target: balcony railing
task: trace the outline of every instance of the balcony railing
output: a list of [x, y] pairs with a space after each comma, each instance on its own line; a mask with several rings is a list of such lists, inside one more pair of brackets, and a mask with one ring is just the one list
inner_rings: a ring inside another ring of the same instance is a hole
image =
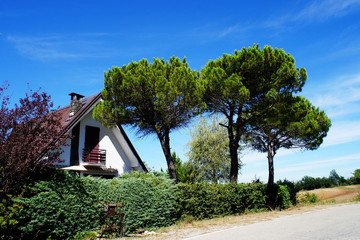
[[106, 161], [106, 150], [102, 149], [91, 149], [93, 150], [88, 149], [84, 148], [86, 149], [83, 149], [83, 162], [89, 163], [100, 164], [105, 165]]

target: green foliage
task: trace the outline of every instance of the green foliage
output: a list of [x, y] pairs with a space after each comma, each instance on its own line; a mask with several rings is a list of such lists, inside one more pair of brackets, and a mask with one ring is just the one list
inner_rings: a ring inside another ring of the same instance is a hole
[[79, 232], [95, 230], [98, 226], [102, 211], [102, 209], [97, 199], [97, 186], [88, 188], [84, 179], [74, 174], [59, 172], [55, 172], [48, 181], [41, 181], [35, 184], [35, 186], [29, 189], [28, 196], [23, 197], [18, 200], [24, 207], [19, 218], [20, 225], [19, 229], [22, 239], [45, 239], [51, 236], [52, 239], [66, 239], [70, 238]]
[[15, 239], [16, 232], [16, 228], [18, 224], [18, 220], [16, 216], [19, 215], [23, 208], [22, 206], [14, 202], [12, 196], [4, 193], [1, 189], [0, 191], [0, 239], [3, 240]]
[[245, 134], [248, 141], [253, 148], [261, 152], [267, 152], [267, 155], [269, 167], [269, 177], [268, 184], [272, 185], [274, 181], [274, 176], [273, 163], [276, 152], [281, 148], [287, 148], [285, 149], [296, 148], [314, 150], [318, 148], [327, 134], [331, 125], [331, 121], [326, 115], [324, 111], [321, 111], [310, 103], [310, 101], [300, 96], [285, 95], [285, 96], [276, 97], [266, 113], [260, 118], [256, 118], [250, 122], [251, 130]]
[[80, 232], [76, 234], [73, 238], [75, 240], [90, 240], [97, 239], [97, 233], [95, 232]]
[[332, 186], [337, 186], [344, 185], [348, 182], [347, 181], [344, 177], [338, 175], [336, 171], [334, 169], [332, 170], [331, 171], [329, 177], [329, 181], [331, 182]]
[[178, 179], [178, 182], [187, 183], [193, 183], [196, 181], [198, 174], [196, 169], [192, 166], [190, 162], [182, 162], [182, 160], [177, 156], [175, 152], [172, 153], [172, 158], [174, 159], [175, 163], [175, 167], [176, 175]]
[[277, 181], [276, 185], [282, 185], [286, 186], [289, 193], [289, 197], [292, 205], [296, 205], [296, 195], [299, 190], [296, 185], [293, 181], [291, 181], [284, 179], [286, 180], [278, 181]]
[[356, 169], [353, 174], [354, 178], [358, 179], [360, 182], [360, 169]]
[[267, 197], [266, 202], [267, 206], [271, 209], [276, 209], [276, 208], [280, 209], [280, 210], [289, 208], [291, 205], [291, 196], [288, 187], [285, 185], [281, 185], [273, 184], [271, 185], [267, 184], [266, 187], [266, 195]]
[[356, 169], [353, 174], [353, 176], [349, 179], [349, 183], [352, 184], [360, 184], [360, 169]]
[[180, 183], [175, 187], [177, 188], [176, 193], [178, 204], [178, 212], [182, 218], [193, 217], [197, 219], [202, 219], [211, 218], [228, 215], [244, 213], [248, 209], [261, 209], [265, 208], [265, 192], [262, 184], [225, 184], [227, 185], [203, 183], [185, 184]]
[[233, 55], [225, 54], [220, 58], [216, 60], [210, 60], [202, 71], [201, 76], [208, 81], [205, 97], [208, 111], [214, 113], [221, 113], [226, 117], [231, 161], [231, 182], [237, 182], [238, 168], [238, 154], [239, 142], [243, 139], [245, 131], [254, 119], [262, 118], [264, 113], [266, 113], [276, 97], [291, 94], [300, 91], [306, 80], [307, 76], [304, 68], [299, 69], [295, 67], [295, 61], [293, 57], [281, 49], [274, 49], [269, 46], [265, 46], [262, 50], [257, 44], [252, 47], [244, 48], [240, 51], [236, 51]]
[[321, 177], [323, 178], [318, 177], [316, 178], [308, 176], [304, 176], [301, 180], [297, 182], [295, 188], [296, 186], [297, 191], [304, 190], [310, 190], [322, 188], [326, 188], [343, 185], [350, 184], [354, 184], [351, 180], [350, 178], [348, 182], [343, 176], [339, 176], [334, 169], [330, 173], [329, 177]]
[[300, 196], [298, 200], [299, 203], [312, 204], [319, 202], [319, 198], [316, 194], [307, 192], [306, 193]]
[[329, 179], [325, 177], [321, 178], [320, 177], [316, 178], [308, 176], [304, 176], [297, 184], [297, 188], [301, 190], [311, 190], [321, 188], [326, 188], [331, 187], [331, 183]]
[[[68, 173], [56, 172], [46, 181], [40, 181], [23, 193], [23, 195], [12, 202], [10, 198], [6, 198], [7, 203], [0, 206], [2, 220], [8, 216], [9, 221], [1, 225], [2, 239], [45, 239], [80, 239], [94, 236], [87, 236], [92, 231], [107, 233], [111, 230], [109, 236], [120, 236], [116, 229], [126, 228], [127, 233], [140, 229], [153, 229], [171, 225], [180, 219], [188, 220], [211, 218], [222, 216], [238, 214], [265, 209], [267, 205], [266, 185], [260, 183], [242, 184], [231, 183], [227, 184], [212, 184], [204, 182], [188, 184], [182, 183], [174, 185], [166, 173], [153, 172], [149, 173], [132, 172], [113, 179], [104, 179], [92, 177], [81, 177]], [[290, 195], [287, 186], [278, 186], [275, 193], [276, 197], [275, 208], [285, 209], [290, 206]], [[115, 204], [123, 206], [123, 208], [116, 207], [118, 214], [111, 218], [107, 217], [103, 207], [109, 204]], [[124, 224], [121, 220], [121, 213], [124, 213]], [[107, 221], [108, 225], [103, 224]]]
[[170, 150], [170, 140], [169, 135], [172, 130], [186, 126], [189, 122], [191, 118], [202, 112], [205, 106], [203, 102], [203, 94], [205, 90], [204, 82], [199, 77], [199, 73], [190, 69], [184, 57], [183, 61], [176, 57], [171, 57], [169, 61], [155, 58], [151, 64], [145, 59], [136, 62], [132, 62], [122, 67], [114, 67], [105, 74], [104, 87], [102, 93], [104, 100], [97, 105], [94, 110], [94, 117], [107, 126], [111, 126], [118, 123], [130, 125], [137, 128], [139, 133], [146, 134], [156, 134], [160, 141], [168, 166], [169, 173], [172, 178], [176, 179], [174, 165]]
[[188, 216], [192, 216], [198, 219], [210, 218], [219, 216], [223, 215], [224, 209], [221, 200], [221, 196], [218, 189], [216, 185], [214, 185], [207, 183], [203, 183], [185, 184], [179, 183], [177, 187], [176, 195], [179, 207], [178, 212], [184, 217]]
[[[221, 126], [219, 123], [224, 122], [220, 118], [215, 116], [208, 120], [204, 117], [200, 118], [196, 124], [195, 124], [190, 132], [191, 140], [188, 144], [189, 148], [188, 157], [189, 155], [189, 165], [196, 170], [195, 175], [196, 181], [203, 181], [215, 183], [225, 183], [230, 181], [230, 168], [231, 162], [229, 150], [229, 140], [226, 128]], [[242, 166], [239, 162], [239, 168]]]
[[289, 208], [291, 205], [291, 197], [288, 189], [287, 186], [283, 185], [278, 185], [278, 189], [276, 199], [275, 206], [277, 206], [280, 210]]
[[258, 210], [266, 208], [266, 197], [265, 186], [260, 183], [252, 183], [240, 184], [230, 183], [225, 185], [218, 185], [220, 188], [223, 196], [222, 198], [224, 202], [230, 204], [230, 210], [231, 214], [240, 214], [245, 212], [249, 210]]
[[98, 196], [102, 202], [114, 203], [121, 202], [124, 206], [125, 217], [124, 217], [126, 232], [132, 232], [137, 229], [152, 229], [172, 225], [177, 219], [177, 215], [175, 214], [176, 206], [176, 201], [173, 193], [174, 189], [172, 182], [165, 173], [159, 173], [155, 172], [147, 173], [140, 173], [135, 171], [129, 174], [125, 174], [120, 177], [109, 180], [101, 180]]

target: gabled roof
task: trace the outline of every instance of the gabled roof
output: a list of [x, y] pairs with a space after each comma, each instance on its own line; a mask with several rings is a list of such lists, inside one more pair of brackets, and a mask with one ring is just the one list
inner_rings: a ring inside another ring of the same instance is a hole
[[[63, 134], [65, 134], [69, 132], [91, 109], [99, 102], [102, 97], [101, 92], [99, 93], [86, 98], [81, 101], [81, 107], [72, 117], [68, 117], [70, 116], [70, 105], [64, 107], [57, 110], [58, 113], [60, 113], [62, 126], [63, 126]], [[136, 151], [130, 140], [121, 125], [117, 125], [120, 130], [123, 136], [130, 148], [136, 158], [144, 171], [146, 172], [148, 171], [145, 165]]]
[[70, 116], [70, 105], [63, 107], [56, 111], [60, 114], [61, 118], [61, 122], [63, 126], [63, 133], [65, 133], [72, 129], [84, 116], [88, 111], [92, 109], [101, 98], [102, 97], [101, 93], [99, 93], [84, 99], [81, 102], [82, 106], [72, 117], [68, 117]]

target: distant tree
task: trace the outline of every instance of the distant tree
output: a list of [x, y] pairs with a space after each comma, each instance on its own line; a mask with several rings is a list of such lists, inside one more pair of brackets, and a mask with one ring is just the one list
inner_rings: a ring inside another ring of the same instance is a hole
[[196, 169], [189, 163], [191, 162], [184, 162], [177, 156], [175, 152], [172, 153], [172, 158], [174, 159], [175, 163], [175, 169], [178, 182], [187, 183], [192, 183], [196, 182], [196, 178], [198, 174]]
[[94, 117], [103, 123], [107, 126], [111, 126], [115, 123], [120, 124], [130, 125], [137, 128], [139, 133], [145, 135], [153, 133], [158, 137], [167, 162], [168, 170], [171, 178], [176, 182], [176, 174], [174, 164], [174, 160], [171, 155], [170, 144], [170, 132], [176, 129], [186, 126], [193, 117], [202, 112], [205, 105], [202, 101], [203, 94], [205, 89], [203, 82], [199, 78], [198, 72], [191, 70], [188, 65], [185, 58], [181, 61], [178, 57], [171, 57], [169, 61], [162, 59], [155, 59], [151, 64], [145, 59], [125, 65], [122, 67], [114, 67], [105, 74], [104, 87], [102, 93], [104, 100], [97, 105], [94, 111]]
[[280, 148], [284, 148], [288, 149], [293, 148], [298, 148], [304, 150], [314, 150], [318, 148], [327, 134], [331, 125], [330, 119], [326, 116], [325, 112], [320, 110], [312, 105], [308, 100], [300, 96], [294, 97], [288, 96], [286, 97], [281, 97], [273, 105], [269, 107], [269, 111], [260, 118], [254, 119], [254, 121], [250, 123], [251, 130], [246, 132], [246, 138], [252, 147], [258, 151], [267, 153], [269, 173], [268, 181], [268, 185], [271, 186], [274, 184], [274, 156]]
[[334, 186], [345, 185], [347, 181], [346, 180], [343, 176], [341, 176], [337, 173], [335, 169], [331, 170], [329, 177], [329, 181], [331, 182], [332, 186]]
[[[188, 153], [189, 163], [197, 172], [197, 176], [196, 177], [197, 181], [204, 181], [216, 183], [223, 182], [229, 182], [231, 160], [229, 150], [229, 140], [226, 129], [219, 125], [220, 122], [224, 122], [220, 118], [215, 116], [208, 121], [205, 117], [200, 118], [196, 124], [193, 127], [190, 133], [191, 135], [191, 139], [188, 145], [190, 149]], [[241, 163], [237, 166], [241, 167]]]
[[353, 174], [353, 176], [349, 179], [349, 183], [352, 184], [360, 184], [360, 169], [356, 169]]
[[360, 169], [356, 169], [353, 174], [353, 175], [355, 178], [360, 180]]
[[228, 135], [231, 161], [230, 182], [237, 182], [239, 165], [238, 153], [239, 145], [251, 122], [261, 117], [266, 113], [273, 102], [274, 98], [279, 95], [286, 95], [300, 91], [307, 78], [306, 71], [304, 68], [299, 69], [295, 67], [295, 60], [291, 55], [286, 53], [281, 49], [274, 49], [269, 46], [265, 46], [262, 50], [257, 44], [252, 47], [244, 48], [240, 51], [236, 51], [233, 55], [225, 54], [220, 58], [216, 60], [210, 60], [201, 72], [202, 78], [207, 79], [207, 89], [205, 94], [208, 111], [214, 113], [221, 113], [226, 118], [227, 123], [222, 125], [227, 129]]
[[[16, 193], [21, 190], [22, 186], [37, 178], [50, 166], [55, 162], [59, 162], [60, 153], [59, 148], [65, 144], [66, 140], [69, 136], [62, 133], [60, 121], [60, 116], [55, 112], [50, 112], [53, 105], [48, 94], [39, 91], [27, 93], [25, 98], [20, 99], [19, 104], [15, 104], [13, 108], [9, 108], [9, 97], [4, 94], [8, 86], [7, 84], [0, 89], [1, 106], [0, 111], [0, 186], [3, 191], [9, 193]], [[46, 151], [48, 155], [43, 155]]]

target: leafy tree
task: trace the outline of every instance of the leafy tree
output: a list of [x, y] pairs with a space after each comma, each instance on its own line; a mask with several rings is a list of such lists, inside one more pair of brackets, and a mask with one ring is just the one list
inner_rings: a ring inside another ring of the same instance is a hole
[[[53, 105], [48, 94], [38, 91], [27, 93], [25, 98], [20, 99], [19, 104], [15, 104], [14, 108], [9, 108], [9, 97], [4, 94], [8, 86], [6, 83], [0, 90], [1, 105], [0, 112], [0, 185], [2, 190], [7, 193], [17, 193], [24, 184], [36, 179], [50, 166], [55, 162], [60, 161], [59, 157], [61, 152], [59, 150], [60, 146], [64, 145], [69, 136], [63, 133], [61, 128], [60, 117], [57, 112], [50, 112]], [[46, 156], [42, 154], [48, 152]]]
[[349, 179], [349, 183], [352, 184], [360, 184], [360, 169], [356, 169], [353, 174], [353, 176]]
[[219, 117], [214, 117], [209, 121], [204, 117], [199, 119], [198, 123], [193, 126], [191, 133], [191, 140], [188, 145], [190, 149], [188, 153], [189, 158], [189, 162], [193, 169], [196, 169], [196, 177], [197, 181], [205, 181], [214, 183], [223, 182], [229, 182], [230, 170], [230, 165], [231, 163], [228, 145], [229, 140], [228, 138], [226, 129], [218, 125], [221, 121]]
[[268, 164], [269, 172], [268, 185], [271, 186], [274, 184], [274, 168], [273, 163], [275, 155], [280, 148], [284, 148], [288, 149], [293, 148], [299, 148], [303, 150], [314, 150], [319, 147], [327, 133], [331, 125], [331, 121], [326, 115], [324, 111], [320, 111], [319, 108], [314, 107], [308, 100], [300, 96], [294, 97], [289, 96], [279, 98], [276, 103], [270, 106], [269, 110], [262, 118], [258, 118], [251, 122], [251, 130], [246, 133], [246, 136], [253, 148], [261, 152], [267, 152]]
[[207, 108], [209, 112], [220, 113], [226, 117], [227, 123], [223, 125], [228, 132], [231, 163], [230, 178], [231, 182], [237, 182], [239, 165], [238, 152], [241, 140], [248, 129], [251, 122], [258, 118], [261, 118], [268, 110], [274, 99], [279, 95], [287, 95], [295, 92], [300, 91], [307, 78], [306, 71], [304, 68], [299, 69], [295, 67], [295, 61], [293, 57], [281, 49], [274, 49], [269, 46], [265, 46], [262, 50], [257, 44], [252, 47], [244, 48], [240, 51], [236, 51], [233, 55], [225, 54], [220, 58], [216, 60], [210, 60], [202, 71], [202, 78], [207, 80], [206, 98]]
[[145, 59], [136, 62], [132, 62], [120, 68], [114, 67], [106, 73], [104, 83], [105, 87], [102, 93], [104, 100], [97, 105], [94, 112], [94, 117], [108, 126], [115, 124], [113, 123], [130, 125], [138, 128], [138, 132], [146, 135], [152, 133], [156, 134], [159, 140], [166, 159], [170, 176], [176, 183], [176, 174], [174, 166], [174, 161], [171, 156], [170, 145], [170, 132], [176, 129], [186, 126], [192, 117], [200, 113], [204, 107], [202, 99], [205, 88], [203, 82], [199, 78], [198, 72], [191, 70], [188, 65], [185, 58], [181, 61], [178, 57], [171, 57], [169, 61], [162, 59], [155, 59], [151, 64]]
[[177, 156], [175, 152], [172, 153], [172, 158], [174, 159], [175, 165], [175, 169], [177, 178], [179, 182], [186, 183], [194, 183], [196, 180], [197, 175], [198, 177], [197, 169], [194, 168], [189, 161], [185, 162], [181, 162], [183, 161]]
[[343, 176], [341, 176], [337, 173], [335, 169], [331, 170], [329, 177], [329, 180], [333, 186], [345, 185], [347, 181], [346, 180]]
[[356, 169], [353, 174], [353, 175], [355, 178], [360, 180], [360, 169]]

